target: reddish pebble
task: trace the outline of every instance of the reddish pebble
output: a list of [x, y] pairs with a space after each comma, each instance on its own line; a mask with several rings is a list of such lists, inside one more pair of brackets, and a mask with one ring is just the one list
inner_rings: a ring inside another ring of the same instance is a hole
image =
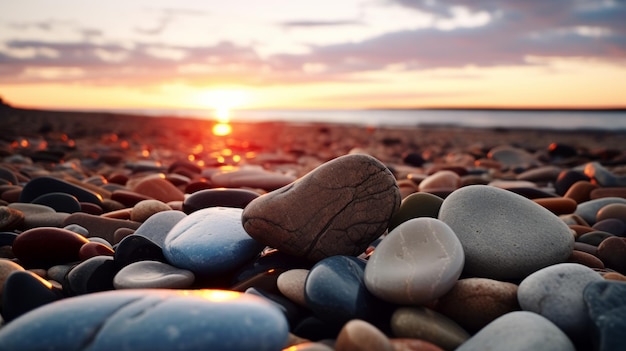
[[608, 237], [599, 244], [597, 251], [597, 255], [603, 262], [607, 268], [613, 269], [623, 274], [626, 274], [626, 239], [619, 237]]
[[184, 195], [182, 191], [165, 179], [158, 177], [147, 177], [140, 181], [134, 186], [132, 190], [138, 193], [161, 201], [166, 203], [172, 201], [184, 201]]
[[443, 351], [443, 349], [429, 342], [422, 340], [418, 339], [400, 338], [389, 339], [395, 351]]
[[594, 190], [590, 192], [590, 197], [592, 200], [595, 199], [609, 197], [615, 197], [626, 198], [626, 187], [605, 187], [603, 188], [599, 188]]
[[607, 280], [611, 280], [622, 281], [626, 282], [626, 276], [617, 272], [608, 272], [603, 275], [603, 278]]
[[606, 268], [604, 264], [600, 259], [593, 255], [589, 253], [577, 250], [573, 250], [572, 254], [570, 256], [567, 260], [568, 263], [578, 263], [586, 266], [590, 268], [602, 269]]
[[132, 207], [141, 201], [145, 200], [152, 199], [151, 197], [127, 190], [116, 190], [111, 194], [111, 199], [116, 201], [128, 207]]
[[94, 215], [99, 215], [103, 213], [104, 212], [102, 208], [96, 204], [87, 202], [80, 202], [81, 210], [83, 212]]
[[93, 257], [102, 255], [107, 256], [113, 256], [115, 251], [102, 243], [94, 242], [88, 242], [81, 247], [79, 251], [79, 257], [81, 261], [83, 261]]
[[626, 222], [626, 204], [620, 203], [612, 203], [614, 204], [609, 204], [603, 207], [597, 212], [596, 217], [596, 223], [605, 219], [614, 218], [619, 219]]
[[575, 237], [577, 238], [587, 233], [594, 231], [594, 229], [588, 226], [573, 224], [574, 225], [569, 225], [569, 228], [575, 231]]
[[590, 195], [593, 190], [599, 188], [599, 186], [588, 181], [581, 180], [571, 185], [563, 197], [571, 199], [575, 201], [579, 204], [590, 200], [591, 199]]
[[458, 189], [461, 183], [461, 180], [459, 175], [453, 171], [449, 170], [440, 170], [421, 181], [419, 185], [419, 191], [426, 192], [434, 192], [444, 190], [452, 191]]
[[50, 227], [40, 227], [27, 230], [18, 235], [13, 242], [13, 251], [16, 257], [28, 267], [46, 268], [53, 265], [67, 263], [79, 260], [79, 250], [88, 240], [81, 235], [65, 229]]
[[568, 214], [572, 213], [576, 210], [577, 206], [577, 202], [571, 199], [566, 198], [562, 197], [555, 197], [553, 198], [542, 198], [534, 199], [533, 201], [557, 215]]

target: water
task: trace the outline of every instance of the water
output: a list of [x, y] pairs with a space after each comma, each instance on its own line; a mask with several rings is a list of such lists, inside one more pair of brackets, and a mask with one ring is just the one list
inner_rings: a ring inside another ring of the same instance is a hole
[[[247, 121], [258, 122], [262, 121], [313, 122], [343, 123], [376, 126], [418, 126], [437, 125], [486, 128], [537, 129], [592, 130], [626, 130], [626, 110], [594, 111], [583, 110], [579, 111], [555, 110], [445, 110], [393, 109], [389, 110], [237, 110], [231, 111], [231, 121]], [[212, 110], [189, 109], [171, 110], [161, 109], [112, 109], [105, 112], [136, 114], [152, 116], [163, 116], [188, 117], [202, 119], [214, 119]]]

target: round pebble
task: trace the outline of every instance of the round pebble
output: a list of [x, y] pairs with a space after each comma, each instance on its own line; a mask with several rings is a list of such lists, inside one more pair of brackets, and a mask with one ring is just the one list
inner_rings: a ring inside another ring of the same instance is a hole
[[143, 200], [134, 205], [131, 213], [130, 218], [133, 221], [140, 222], [144, 222], [153, 215], [159, 212], [167, 211], [173, 209], [163, 202], [158, 200], [151, 199], [149, 200]]
[[193, 284], [195, 277], [193, 273], [187, 270], [177, 268], [162, 262], [145, 260], [129, 264], [118, 271], [113, 280], [113, 284], [116, 289], [131, 289], [152, 288], [179, 289], [188, 288]]

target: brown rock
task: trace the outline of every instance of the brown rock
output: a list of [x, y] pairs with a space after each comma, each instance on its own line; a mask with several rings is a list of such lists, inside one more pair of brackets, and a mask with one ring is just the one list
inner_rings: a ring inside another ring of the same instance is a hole
[[604, 269], [605, 267], [604, 263], [600, 259], [593, 255], [589, 253], [577, 250], [573, 250], [572, 254], [570, 256], [567, 260], [567, 262], [572, 263], [578, 263], [586, 266], [591, 268], [600, 269]]
[[374, 326], [369, 323], [362, 320], [355, 319], [346, 323], [338, 334], [335, 344], [335, 351], [393, 351], [394, 349], [387, 336]]
[[607, 268], [613, 269], [623, 274], [626, 274], [626, 238], [616, 237], [608, 237], [601, 242], [598, 246], [597, 255], [603, 262]]
[[582, 181], [578, 181], [569, 187], [567, 191], [563, 197], [571, 199], [575, 201], [579, 204], [590, 200], [591, 199], [590, 195], [593, 190], [599, 188], [599, 186], [588, 181], [580, 180]]
[[451, 351], [455, 349], [470, 337], [468, 333], [456, 323], [447, 317], [430, 309], [423, 307], [401, 307], [392, 313], [390, 324], [391, 330], [394, 336], [400, 338], [409, 338], [425, 340], [432, 343], [445, 350]]
[[25, 266], [39, 268], [47, 268], [53, 265], [67, 263], [79, 260], [79, 250], [88, 240], [81, 235], [65, 229], [50, 227], [41, 227], [27, 230], [18, 235], [15, 239], [12, 246], [15, 255]]
[[424, 192], [434, 192], [444, 190], [448, 191], [452, 191], [458, 189], [461, 183], [461, 179], [459, 175], [455, 172], [450, 170], [441, 170], [434, 173], [426, 178], [420, 182], [419, 187], [419, 191]]
[[393, 175], [381, 162], [371, 156], [360, 154], [353, 154], [339, 157], [322, 165], [293, 183], [252, 200], [245, 208], [242, 215], [242, 223], [248, 234], [258, 241], [288, 254], [304, 257], [314, 261], [335, 255], [358, 255], [364, 251], [370, 243], [384, 233], [391, 217], [399, 208], [401, 197], [397, 184]]
[[150, 200], [145, 200], [141, 201], [134, 206], [131, 213], [130, 220], [138, 222], [143, 222], [151, 216], [156, 213], [164, 211], [172, 210], [172, 208], [166, 204], [158, 200], [152, 199]]
[[136, 230], [142, 223], [126, 220], [115, 219], [81, 213], [74, 213], [66, 218], [62, 226], [66, 226], [70, 224], [77, 224], [87, 229], [89, 233], [88, 237], [99, 237], [105, 239], [110, 243], [114, 243], [114, 234], [117, 229], [122, 228], [127, 228]]
[[626, 187], [604, 187], [596, 189], [591, 191], [590, 196], [591, 200], [595, 199], [607, 197], [615, 197], [626, 198]]
[[435, 309], [450, 318], [470, 332], [476, 332], [489, 323], [499, 317], [509, 312], [515, 311], [520, 309], [517, 298], [517, 285], [506, 282], [483, 278], [469, 278], [459, 280], [450, 291], [440, 298]]
[[443, 351], [443, 349], [429, 342], [422, 340], [417, 339], [401, 338], [391, 338], [390, 341], [395, 351]]
[[79, 251], [79, 257], [81, 261], [83, 261], [96, 256], [113, 256], [115, 251], [102, 243], [94, 242], [88, 242], [81, 247]]
[[625, 281], [626, 283], [626, 276], [617, 272], [608, 272], [603, 275], [603, 278], [607, 280]]
[[626, 222], [626, 204], [620, 203], [612, 203], [614, 204], [609, 204], [603, 207], [597, 212], [596, 217], [596, 222], [606, 219], [610, 218], [614, 218], [619, 219]]
[[575, 237], [577, 238], [587, 233], [594, 231], [594, 229], [589, 226], [579, 225], [575, 224], [577, 225], [569, 225], [569, 228], [573, 230], [575, 233]]
[[24, 221], [24, 213], [16, 209], [5, 206], [0, 206], [0, 231], [11, 231], [20, 227]]
[[541, 198], [533, 199], [533, 201], [557, 215], [568, 214], [573, 213], [577, 207], [577, 203], [572, 199], [561, 197], [555, 197], [553, 198]]
[[138, 182], [131, 190], [135, 192], [166, 203], [170, 201], [184, 201], [184, 195], [181, 190], [168, 181], [160, 177], [148, 176]]

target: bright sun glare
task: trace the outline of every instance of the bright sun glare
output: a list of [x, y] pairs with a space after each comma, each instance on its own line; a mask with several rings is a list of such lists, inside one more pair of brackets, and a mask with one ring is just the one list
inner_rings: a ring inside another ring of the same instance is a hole
[[242, 90], [226, 89], [221, 90], [211, 90], [201, 94], [202, 104], [213, 109], [213, 118], [217, 122], [212, 129], [213, 134], [217, 136], [224, 136], [228, 135], [232, 132], [232, 128], [230, 124], [231, 111], [235, 108], [239, 107], [245, 104], [246, 98], [245, 94]]

